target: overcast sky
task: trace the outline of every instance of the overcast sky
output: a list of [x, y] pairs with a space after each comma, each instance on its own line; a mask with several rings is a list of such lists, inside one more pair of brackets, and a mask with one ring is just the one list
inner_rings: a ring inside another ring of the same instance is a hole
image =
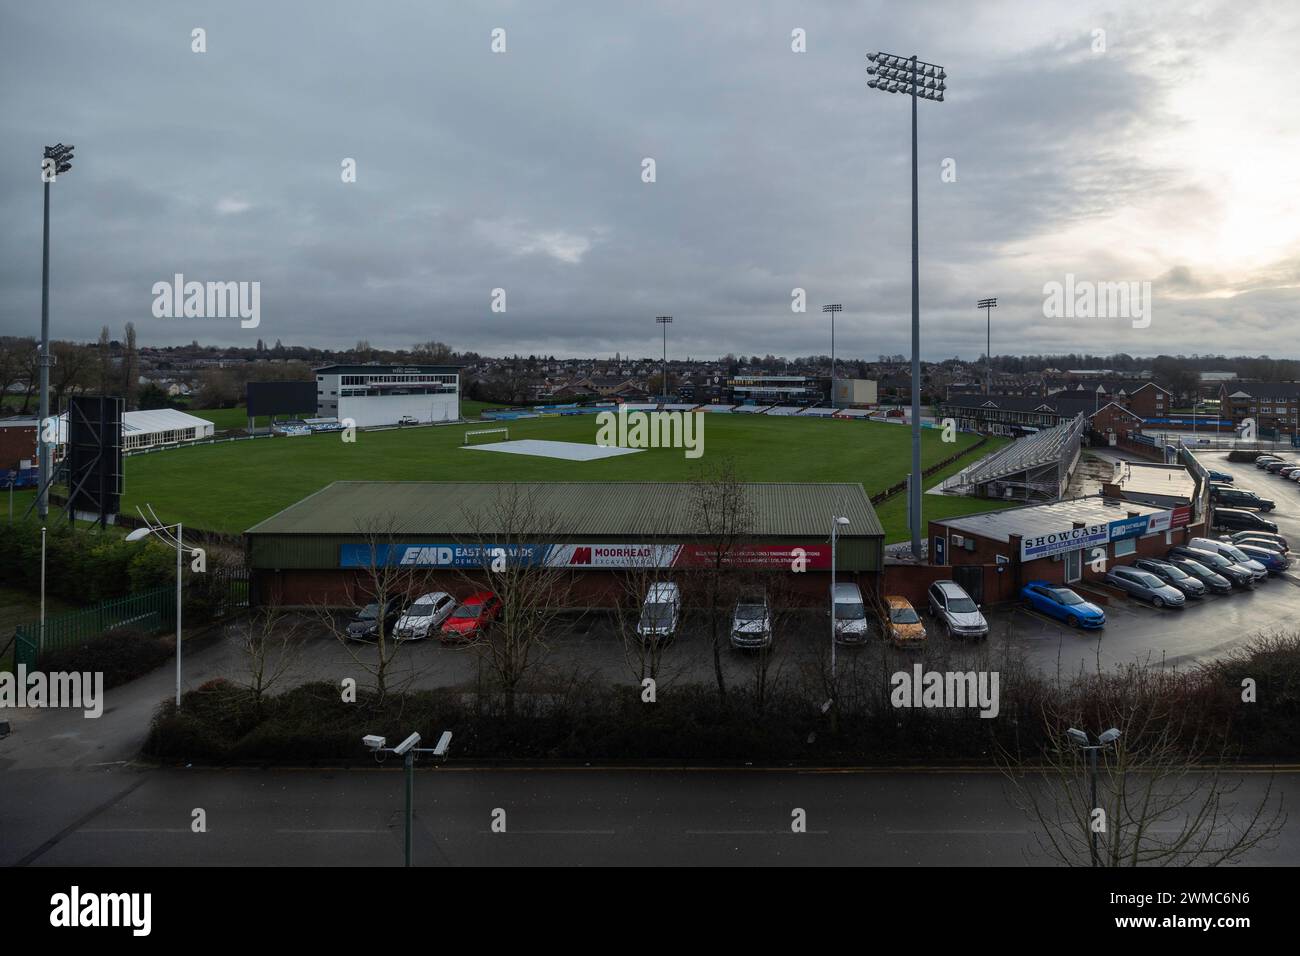
[[[275, 342], [341, 347], [361, 339], [392, 348], [432, 339], [490, 354], [659, 355], [658, 313], [674, 314], [669, 355], [829, 353], [823, 302], [844, 303], [835, 331], [838, 356], [910, 353], [910, 112], [907, 98], [867, 89], [866, 52], [914, 53], [948, 70], [946, 102], [919, 103], [922, 353], [928, 359], [983, 353], [985, 326], [975, 300], [995, 295], [994, 352], [1300, 354], [1297, 313], [1300, 296], [1300, 3], [872, 2], [541, 2], [62, 2], [3, 5], [0, 17], [0, 332], [39, 334], [42, 146], [75, 143], [74, 169], [52, 185], [52, 334], [88, 340], [133, 320], [143, 344]], [[190, 280], [260, 282], [260, 327], [244, 330], [236, 319], [155, 319], [152, 286], [178, 273]], [[1122, 318], [1044, 318], [1044, 283], [1151, 281], [1150, 327]], [[793, 288], [807, 290], [807, 313], [791, 312]], [[491, 311], [492, 289], [506, 290], [506, 312]], [[491, 52], [493, 28], [505, 30], [506, 53]], [[192, 52], [193, 29], [205, 29], [207, 53]], [[794, 29], [806, 31], [806, 53], [791, 51]], [[342, 163], [354, 158], [357, 182], [343, 183]], [[656, 182], [642, 182], [643, 159], [654, 159]]]

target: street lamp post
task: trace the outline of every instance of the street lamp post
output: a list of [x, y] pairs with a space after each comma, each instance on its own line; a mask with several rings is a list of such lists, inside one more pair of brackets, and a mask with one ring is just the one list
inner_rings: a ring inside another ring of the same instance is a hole
[[673, 320], [672, 316], [656, 316], [656, 323], [660, 324], [663, 328], [663, 365], [662, 370], [661, 393], [666, 400], [668, 394], [668, 387], [666, 369], [666, 335], [667, 325], [672, 324]]
[[1097, 843], [1097, 830], [1092, 827], [1091, 812], [1097, 810], [1097, 798], [1098, 752], [1118, 740], [1122, 733], [1118, 729], [1112, 728], [1100, 734], [1096, 745], [1091, 744], [1087, 732], [1070, 727], [1066, 733], [1070, 741], [1088, 754], [1091, 780], [1091, 798], [1089, 819], [1090, 839], [1090, 852], [1091, 866], [1096, 867], [1100, 865]]
[[991, 395], [991, 308], [997, 307], [997, 298], [981, 299], [977, 304], [977, 308], [983, 308], [986, 312], [986, 363], [985, 396]]
[[41, 559], [40, 614], [40, 632], [38, 646], [38, 659], [44, 648], [46, 612], [45, 588], [46, 578], [46, 528], [42, 525], [41, 534]]
[[878, 52], [866, 56], [872, 64], [866, 70], [873, 77], [867, 85], [882, 92], [911, 94], [912, 120], [911, 134], [912, 156], [912, 478], [909, 490], [909, 520], [911, 531], [913, 558], [919, 562], [922, 557], [921, 530], [921, 499], [922, 495], [920, 401], [921, 381], [920, 360], [918, 183], [917, 160], [917, 98], [943, 102], [946, 73], [941, 66], [921, 61], [915, 55], [904, 57]]
[[453, 734], [449, 731], [443, 731], [435, 748], [420, 748], [421, 735], [415, 731], [395, 747], [386, 747], [386, 738], [375, 735], [365, 735], [362, 742], [375, 754], [377, 760], [382, 761], [385, 754], [392, 753], [403, 757], [405, 772], [405, 802], [404, 865], [409, 868], [412, 864], [412, 841], [414, 764], [420, 754], [432, 754], [440, 761], [446, 761]]
[[834, 684], [836, 676], [836, 666], [837, 622], [835, 614], [835, 598], [837, 578], [837, 539], [840, 528], [848, 526], [851, 522], [844, 516], [833, 516], [831, 531], [831, 583], [830, 606], [831, 628], [831, 662], [832, 694], [834, 694]]
[[142, 541], [151, 534], [155, 534], [176, 548], [176, 605], [175, 609], [176, 629], [176, 705], [179, 710], [181, 704], [182, 682], [182, 584], [183, 580], [182, 559], [185, 552], [195, 551], [183, 545], [183, 527], [180, 521], [173, 525], [164, 525], [158, 520], [151, 507], [147, 506], [150, 512], [147, 519], [141, 511], [141, 516], [146, 522], [146, 526], [138, 528], [127, 535], [125, 540], [132, 542]]
[[74, 146], [59, 143], [44, 149], [42, 172], [44, 187], [41, 330], [41, 345], [39, 359], [39, 407], [38, 452], [39, 482], [37, 499], [38, 515], [44, 523], [48, 513], [48, 493], [52, 475], [51, 445], [45, 440], [46, 422], [50, 414], [49, 401], [49, 370], [51, 361], [50, 348], [48, 302], [49, 294], [49, 260], [50, 184], [57, 176], [70, 171]]
[[834, 328], [835, 314], [843, 310], [842, 304], [836, 303], [822, 306], [823, 313], [829, 313], [831, 318], [831, 407], [838, 407], [838, 400], [836, 388], [835, 341]]

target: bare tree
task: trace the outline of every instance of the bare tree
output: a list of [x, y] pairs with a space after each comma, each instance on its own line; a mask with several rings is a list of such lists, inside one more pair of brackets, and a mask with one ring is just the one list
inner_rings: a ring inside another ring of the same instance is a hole
[[540, 544], [557, 541], [568, 531], [559, 515], [542, 512], [536, 495], [513, 483], [498, 485], [489, 505], [466, 513], [467, 524], [472, 530], [467, 546], [477, 555], [478, 565], [460, 572], [470, 587], [490, 589], [503, 604], [499, 618], [477, 632], [472, 641], [490, 667], [504, 693], [508, 711], [513, 712], [518, 689], [528, 673], [544, 656], [547, 638], [568, 606], [573, 574], [567, 568], [548, 565], [541, 560]]
[[301, 649], [302, 641], [301, 620], [290, 616], [274, 608], [261, 608], [253, 611], [240, 623], [239, 648], [243, 656], [248, 679], [246, 685], [256, 711], [261, 714], [265, 696], [289, 674]]
[[[1035, 835], [1039, 852], [1056, 863], [1071, 866], [1214, 866], [1238, 862], [1252, 849], [1278, 836], [1285, 822], [1280, 796], [1273, 795], [1271, 775], [1262, 797], [1240, 798], [1243, 777], [1234, 773], [1222, 748], [1215, 750], [1188, 707], [1180, 705], [1175, 686], [1184, 675], [1132, 666], [1121, 677], [1078, 681], [1073, 702], [1045, 704], [1042, 713], [1048, 745], [1029, 762], [1000, 749], [999, 759], [1014, 801], [1039, 828]], [[1113, 745], [1096, 751], [1097, 798], [1093, 802], [1091, 755], [1069, 741], [1064, 729], [1088, 724], [1121, 730]]]
[[[425, 572], [413, 566], [399, 564], [396, 559], [398, 516], [394, 514], [357, 526], [364, 539], [366, 562], [361, 571], [360, 600], [377, 606], [379, 617], [373, 636], [367, 635], [360, 640], [347, 629], [355, 614], [352, 608], [341, 609], [318, 602], [313, 608], [317, 619], [344, 647], [355, 664], [372, 677], [378, 702], [382, 703], [393, 686], [393, 664], [403, 643], [389, 633], [385, 611], [393, 602], [403, 606], [422, 586]], [[398, 689], [402, 689], [414, 678], [413, 672], [405, 677]]]

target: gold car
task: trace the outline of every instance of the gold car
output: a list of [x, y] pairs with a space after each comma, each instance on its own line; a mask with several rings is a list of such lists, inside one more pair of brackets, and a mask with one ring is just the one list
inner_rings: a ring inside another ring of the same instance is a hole
[[885, 597], [889, 616], [888, 628], [889, 638], [896, 647], [904, 648], [908, 647], [915, 648], [923, 647], [927, 637], [925, 628], [918, 614], [907, 599], [897, 594]]

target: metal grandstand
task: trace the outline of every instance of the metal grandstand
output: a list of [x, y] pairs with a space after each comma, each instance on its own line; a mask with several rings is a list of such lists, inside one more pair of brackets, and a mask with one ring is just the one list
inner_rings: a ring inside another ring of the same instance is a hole
[[1078, 461], [1083, 437], [1088, 428], [1088, 417], [1082, 413], [1072, 420], [1015, 440], [1011, 444], [984, 458], [942, 482], [940, 488], [944, 493], [1027, 501], [1049, 501], [1061, 498]]

